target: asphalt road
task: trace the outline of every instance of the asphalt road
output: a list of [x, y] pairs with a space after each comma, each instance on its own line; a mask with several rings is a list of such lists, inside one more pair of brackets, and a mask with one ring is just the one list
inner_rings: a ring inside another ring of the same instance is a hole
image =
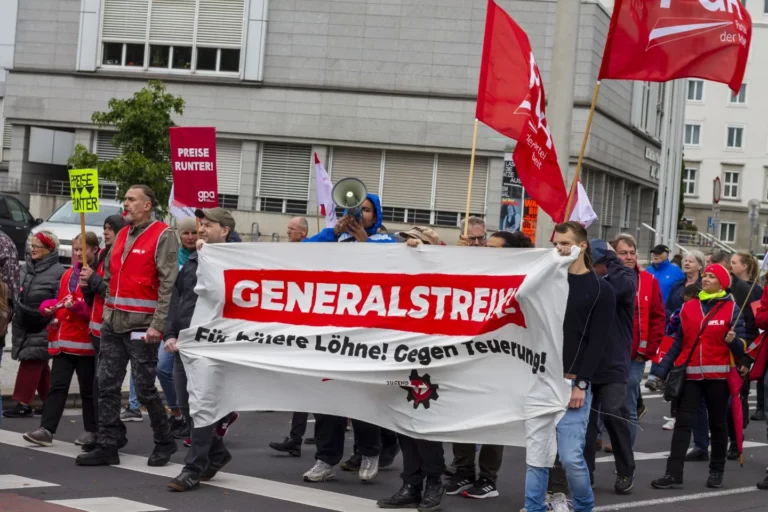
[[[374, 482], [366, 484], [359, 483], [356, 474], [337, 471], [338, 481], [311, 485], [303, 482], [301, 476], [313, 463], [314, 447], [305, 445], [301, 459], [274, 453], [267, 445], [269, 441], [281, 439], [289, 431], [290, 413], [243, 413], [225, 440], [234, 457], [224, 473], [198, 490], [186, 493], [176, 493], [166, 490], [166, 482], [179, 472], [186, 449], [182, 447], [172, 460], [176, 464], [163, 468], [149, 468], [145, 462], [153, 445], [148, 421], [128, 424], [130, 443], [124, 450], [119, 467], [84, 468], [75, 466], [73, 459], [80, 449], [69, 443], [83, 430], [78, 411], [66, 411], [53, 448], [32, 448], [17, 434], [38, 427], [39, 419], [3, 419], [0, 431], [0, 511], [16, 495], [33, 499], [32, 504], [14, 510], [47, 511], [45, 502], [55, 502], [70, 508], [53, 507], [49, 510], [83, 510], [97, 512], [138, 512], [158, 510], [184, 511], [265, 511], [306, 512], [319, 509], [352, 512], [376, 511], [375, 500], [389, 495], [399, 488], [400, 458], [393, 467], [382, 471]], [[650, 488], [650, 480], [662, 476], [672, 433], [661, 430], [662, 416], [668, 412], [668, 405], [659, 398], [647, 398], [650, 411], [642, 421], [636, 449], [637, 465], [635, 490], [631, 496], [618, 496], [613, 493], [614, 469], [611, 457], [604, 453], [596, 474], [596, 512], [607, 510], [653, 510], [657, 512], [699, 512], [704, 509], [721, 512], [768, 510], [768, 494], [755, 489], [754, 484], [765, 477], [768, 454], [764, 423], [753, 422], [746, 431], [745, 440], [755, 444], [745, 450], [744, 468], [736, 462], [728, 462], [723, 489], [716, 491], [706, 488], [707, 463], [687, 463], [684, 490], [660, 491]], [[500, 497], [479, 501], [458, 497], [445, 497], [443, 510], [456, 511], [518, 512], [523, 505], [525, 461], [523, 448], [507, 447], [499, 480]], [[351, 431], [347, 441], [347, 453], [351, 452]], [[445, 447], [450, 461], [450, 446]]]

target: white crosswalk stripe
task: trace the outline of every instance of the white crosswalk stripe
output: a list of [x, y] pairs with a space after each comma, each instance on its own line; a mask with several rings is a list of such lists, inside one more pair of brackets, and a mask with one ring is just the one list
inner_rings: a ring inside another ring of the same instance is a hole
[[105, 497], [101, 498], [92, 498], [76, 499], [56, 500], [46, 501], [49, 503], [87, 512], [154, 512], [165, 511], [169, 509], [154, 506], [147, 504], [121, 498], [113, 497]]
[[23, 489], [41, 487], [55, 487], [59, 486], [58, 484], [46, 482], [34, 479], [19, 476], [10, 474], [0, 475], [0, 490]]

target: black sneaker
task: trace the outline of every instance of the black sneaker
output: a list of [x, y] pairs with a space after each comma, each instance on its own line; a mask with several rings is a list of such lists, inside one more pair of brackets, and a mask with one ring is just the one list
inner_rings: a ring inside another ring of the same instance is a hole
[[106, 449], [98, 445], [95, 449], [87, 453], [78, 455], [76, 459], [76, 464], [82, 466], [92, 466], [115, 465], [119, 465], [120, 461], [117, 449]]
[[418, 506], [418, 512], [432, 512], [439, 509], [443, 498], [446, 493], [446, 489], [441, 480], [431, 480], [427, 479], [423, 493], [421, 502]]
[[651, 484], [653, 488], [658, 489], [683, 489], [683, 483], [682, 479], [676, 479], [666, 473], [663, 477], [652, 481]]
[[474, 479], [467, 478], [459, 475], [454, 475], [449, 482], [446, 490], [446, 494], [451, 495], [457, 495], [470, 488], [474, 483]]
[[43, 406], [39, 406], [41, 407], [34, 408], [33, 412], [35, 416], [42, 416], [43, 412]]
[[340, 464], [340, 468], [345, 471], [352, 471], [357, 472], [360, 468], [362, 460], [362, 456], [359, 452], [355, 452], [349, 459], [345, 461]]
[[316, 444], [316, 440], [315, 437], [309, 437], [304, 440], [304, 444], [310, 445], [314, 445]]
[[495, 485], [495, 483], [486, 478], [481, 477], [468, 489], [463, 492], [463, 496], [469, 498], [481, 499], [498, 497], [499, 493]]
[[174, 418], [176, 417], [170, 419], [170, 427], [172, 435], [175, 439], [185, 439], [190, 436], [190, 429], [186, 422], [183, 418]]
[[757, 483], [756, 485], [758, 489], [763, 490], [768, 490], [768, 477], [767, 477], [762, 481]]
[[395, 459], [400, 452], [400, 447], [398, 442], [390, 447], [385, 448], [387, 449], [382, 449], [379, 460], [379, 470], [390, 466], [394, 463]]
[[395, 494], [388, 498], [380, 500], [376, 503], [379, 508], [390, 509], [413, 508], [417, 507], [421, 503], [422, 497], [421, 490], [409, 484], [405, 483]]
[[282, 442], [270, 442], [269, 447], [279, 452], [291, 454], [290, 455], [296, 457], [301, 457], [301, 442], [297, 442], [286, 436]]
[[167, 486], [174, 491], [183, 492], [195, 489], [199, 487], [200, 477], [194, 473], [186, 470], [183, 470], [180, 474], [169, 482]]
[[720, 488], [722, 485], [723, 477], [723, 473], [711, 471], [707, 480], [706, 486], [710, 488]]
[[171, 457], [178, 449], [176, 442], [172, 440], [167, 443], [156, 443], [153, 451], [148, 460], [147, 465], [153, 467], [160, 467], [165, 465], [169, 462]]
[[759, 407], [751, 417], [750, 415], [750, 419], [756, 421], [761, 421], [765, 420], [765, 414], [763, 409]]
[[623, 495], [630, 494], [633, 488], [634, 476], [618, 476], [615, 482], [614, 489], [616, 494]]
[[685, 462], [704, 462], [709, 461], [709, 453], [701, 450], [697, 448], [694, 448], [688, 452], [685, 457]]
[[741, 454], [738, 450], [737, 444], [735, 442], [731, 442], [727, 453], [727, 459], [730, 460], [737, 460], [739, 459]]
[[206, 469], [203, 473], [200, 478], [201, 481], [209, 481], [213, 479], [218, 472], [232, 460], [232, 456], [228, 451], [224, 457], [217, 461], [213, 460], [209, 461], [208, 467]]
[[8, 410], [3, 412], [3, 417], [10, 418], [26, 418], [31, 417], [34, 415], [32, 407], [28, 405], [24, 405], [20, 403], [17, 403], [15, 408]]

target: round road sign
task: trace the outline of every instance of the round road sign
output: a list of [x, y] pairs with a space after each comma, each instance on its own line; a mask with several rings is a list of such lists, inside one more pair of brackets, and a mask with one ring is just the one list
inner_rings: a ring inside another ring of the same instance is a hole
[[713, 189], [713, 202], [714, 204], [718, 204], [721, 198], [721, 181], [719, 177], [714, 178]]

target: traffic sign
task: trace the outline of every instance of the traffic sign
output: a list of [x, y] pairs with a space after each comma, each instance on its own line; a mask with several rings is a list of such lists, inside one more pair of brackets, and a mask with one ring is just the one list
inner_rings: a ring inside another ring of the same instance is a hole
[[713, 189], [713, 202], [714, 204], [718, 204], [721, 198], [721, 182], [719, 177], [714, 178]]

